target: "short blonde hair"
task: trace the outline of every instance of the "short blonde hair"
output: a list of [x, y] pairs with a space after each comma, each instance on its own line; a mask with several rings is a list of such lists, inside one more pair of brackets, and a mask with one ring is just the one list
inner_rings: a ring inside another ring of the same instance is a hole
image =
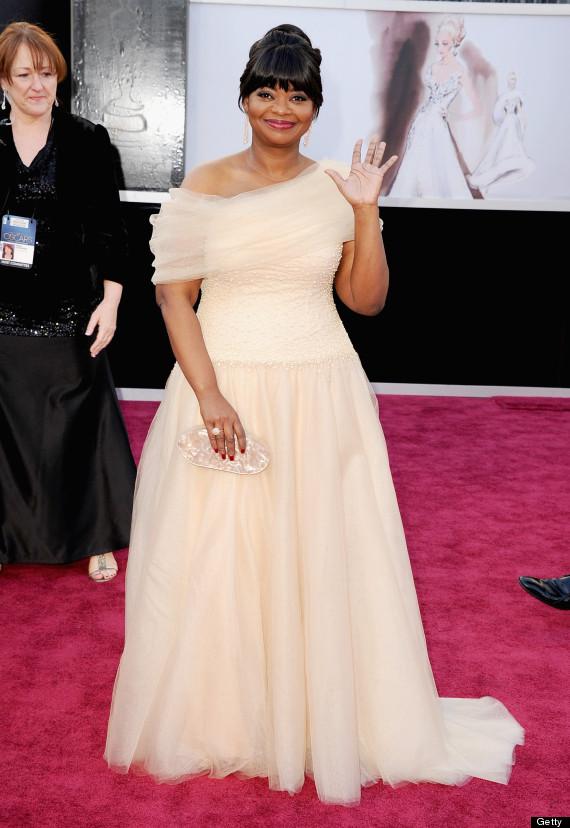
[[58, 84], [67, 76], [67, 65], [63, 55], [53, 38], [38, 26], [25, 22], [15, 22], [8, 25], [0, 35], [0, 78], [12, 81], [12, 70], [18, 49], [22, 45], [27, 46], [31, 53], [34, 69], [39, 70], [47, 62], [52, 70], [57, 76]]

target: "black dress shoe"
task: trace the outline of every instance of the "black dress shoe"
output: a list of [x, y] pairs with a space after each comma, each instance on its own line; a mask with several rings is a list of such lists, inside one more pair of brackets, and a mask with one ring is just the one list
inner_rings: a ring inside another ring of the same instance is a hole
[[524, 576], [519, 577], [519, 582], [523, 589], [534, 597], [550, 606], [560, 609], [570, 610], [570, 574], [559, 578], [540, 579], [532, 577]]

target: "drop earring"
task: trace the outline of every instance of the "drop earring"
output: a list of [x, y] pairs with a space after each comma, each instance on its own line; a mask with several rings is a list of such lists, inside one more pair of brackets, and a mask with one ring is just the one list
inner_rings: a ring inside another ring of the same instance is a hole
[[307, 131], [304, 135], [303, 140], [303, 145], [305, 148], [309, 145], [310, 135], [311, 134], [312, 124], [311, 125]]
[[6, 109], [6, 94], [5, 90], [1, 90], [3, 91], [3, 96], [1, 105], [1, 109], [4, 110]]
[[57, 96], [54, 101], [54, 104], [57, 109], [59, 106], [59, 102], [57, 98]]
[[245, 145], [249, 144], [250, 138], [250, 131], [249, 127], [250, 127], [249, 121], [247, 113], [244, 114], [243, 137], [243, 144]]

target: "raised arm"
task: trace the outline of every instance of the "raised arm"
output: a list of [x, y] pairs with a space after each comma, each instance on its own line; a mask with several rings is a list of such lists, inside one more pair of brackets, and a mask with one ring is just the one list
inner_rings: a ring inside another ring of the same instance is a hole
[[370, 142], [364, 162], [361, 162], [362, 140], [356, 141], [349, 178], [344, 179], [335, 170], [326, 170], [342, 194], [352, 206], [354, 213], [354, 241], [345, 242], [341, 261], [335, 279], [335, 289], [342, 302], [355, 312], [365, 315], [376, 315], [384, 308], [389, 282], [389, 272], [381, 232], [378, 210], [378, 201], [385, 174], [396, 161], [398, 156], [393, 156], [382, 165], [386, 145], [375, 136]]

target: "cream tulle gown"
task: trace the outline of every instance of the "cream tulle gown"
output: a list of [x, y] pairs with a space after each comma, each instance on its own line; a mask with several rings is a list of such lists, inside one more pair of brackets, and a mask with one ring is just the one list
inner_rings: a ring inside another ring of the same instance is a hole
[[106, 750], [108, 763], [121, 771], [137, 765], [163, 781], [198, 773], [268, 776], [270, 787], [294, 792], [302, 787], [306, 772], [314, 777], [321, 800], [351, 804], [359, 800], [361, 786], [380, 779], [391, 785], [410, 780], [460, 784], [474, 776], [506, 784], [511, 770], [514, 745], [523, 741], [523, 729], [496, 699], [439, 699], [432, 675], [384, 439], [367, 379], [335, 309], [331, 287], [345, 240], [353, 239], [353, 211], [326, 174], [324, 161], [290, 181], [226, 199], [175, 189], [155, 222], [152, 247], [156, 255], [156, 283], [204, 277], [199, 317], [221, 390], [240, 415], [245, 428], [271, 448], [271, 464], [259, 475], [242, 476], [191, 466], [176, 447], [179, 434], [201, 422], [196, 396], [176, 365], [169, 379], [165, 396], [152, 425], [140, 464], [127, 581], [126, 640], [115, 687]]

